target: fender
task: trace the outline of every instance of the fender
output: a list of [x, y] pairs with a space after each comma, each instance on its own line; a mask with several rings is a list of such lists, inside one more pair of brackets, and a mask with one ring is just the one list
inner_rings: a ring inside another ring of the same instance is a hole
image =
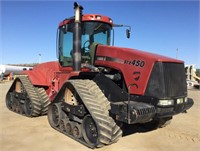
[[63, 67], [58, 63], [60, 62], [45, 62], [47, 63], [43, 63], [36, 66], [31, 70], [27, 71], [23, 71], [23, 74], [27, 75], [29, 78], [32, 84], [37, 87], [44, 87], [51, 100], [53, 100], [54, 97], [58, 92], [62, 86], [68, 79], [80, 77], [84, 77], [86, 72], [90, 70], [86, 69], [83, 69], [79, 72], [77, 72], [73, 71], [72, 67]]

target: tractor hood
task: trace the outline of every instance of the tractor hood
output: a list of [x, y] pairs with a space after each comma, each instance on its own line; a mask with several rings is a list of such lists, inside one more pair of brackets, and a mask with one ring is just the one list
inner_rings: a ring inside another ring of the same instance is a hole
[[126, 62], [125, 60], [130, 61], [131, 61], [135, 58], [146, 60], [147, 59], [152, 61], [153, 62], [157, 62], [155, 61], [162, 62], [169, 62], [184, 63], [183, 61], [179, 60], [164, 56], [148, 52], [147, 52], [140, 50], [127, 48], [117, 47], [110, 46], [98, 45], [97, 51], [96, 52], [96, 56], [102, 56], [107, 57], [120, 59], [124, 60], [124, 62], [124, 63]]
[[[182, 67], [185, 63], [182, 61], [167, 57], [147, 52], [134, 49], [124, 48], [109, 46], [98, 45], [96, 49], [95, 64], [97, 66], [102, 66], [115, 69], [119, 71], [123, 74], [127, 88], [130, 86], [130, 93], [134, 94], [143, 95], [144, 95], [151, 75], [153, 69], [156, 64], [170, 64], [171, 66], [175, 66], [171, 64], [174, 64], [179, 65], [182, 71]], [[162, 71], [162, 67], [160, 66], [160, 67]], [[175, 74], [179, 74], [177, 73], [172, 73]]]

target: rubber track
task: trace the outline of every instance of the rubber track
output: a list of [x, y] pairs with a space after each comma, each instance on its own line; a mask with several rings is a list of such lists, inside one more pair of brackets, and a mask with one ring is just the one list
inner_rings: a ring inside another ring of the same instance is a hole
[[42, 110], [41, 111], [41, 115], [46, 115], [48, 111], [48, 106], [50, 105], [50, 101], [48, 95], [47, 96], [46, 92], [44, 88], [38, 88], [38, 94], [40, 98], [41, 102]]
[[110, 144], [117, 141], [122, 135], [122, 131], [118, 125], [115, 122], [109, 115], [110, 103], [96, 84], [96, 83], [90, 80], [71, 80], [67, 81], [69, 82], [73, 85], [83, 102], [86, 107], [90, 113], [97, 126], [99, 129], [99, 145], [95, 147], [101, 147], [104, 145]]
[[32, 103], [32, 108], [33, 108], [32, 112], [31, 117], [36, 117], [40, 115], [41, 113], [42, 108], [39, 96], [38, 96], [36, 88], [34, 87], [30, 81], [27, 76], [22, 76], [18, 78], [21, 82], [29, 98]]

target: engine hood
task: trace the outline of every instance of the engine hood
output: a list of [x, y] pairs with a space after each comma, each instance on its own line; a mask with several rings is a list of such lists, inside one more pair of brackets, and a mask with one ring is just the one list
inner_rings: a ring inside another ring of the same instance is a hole
[[181, 64], [185, 63], [183, 61], [174, 59], [169, 57], [167, 57], [160, 55], [147, 52], [134, 49], [116, 47], [110, 46], [98, 45], [96, 49], [96, 53], [95, 60], [94, 64], [97, 66], [102, 66], [115, 69], [120, 71], [123, 74], [127, 88], [131, 85], [130, 92], [133, 94], [144, 95], [149, 78], [151, 74], [153, 68], [155, 64], [159, 62], [164, 63], [168, 63]]
[[98, 45], [96, 53], [97, 56], [105, 56], [113, 58], [117, 58], [125, 60], [128, 59], [132, 59], [133, 57], [133, 56], [137, 58], [149, 59], [154, 62], [169, 62], [184, 63], [183, 61], [179, 60], [164, 56], [148, 52], [140, 50], [127, 48], [119, 47], [110, 46]]

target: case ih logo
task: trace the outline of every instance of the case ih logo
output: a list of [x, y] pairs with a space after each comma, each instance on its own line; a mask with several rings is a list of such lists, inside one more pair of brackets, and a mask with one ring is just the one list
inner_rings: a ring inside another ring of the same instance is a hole
[[126, 60], [125, 59], [124, 64], [127, 64], [135, 66], [144, 67], [145, 63], [143, 60], [130, 60], [132, 61], [128, 60]]

